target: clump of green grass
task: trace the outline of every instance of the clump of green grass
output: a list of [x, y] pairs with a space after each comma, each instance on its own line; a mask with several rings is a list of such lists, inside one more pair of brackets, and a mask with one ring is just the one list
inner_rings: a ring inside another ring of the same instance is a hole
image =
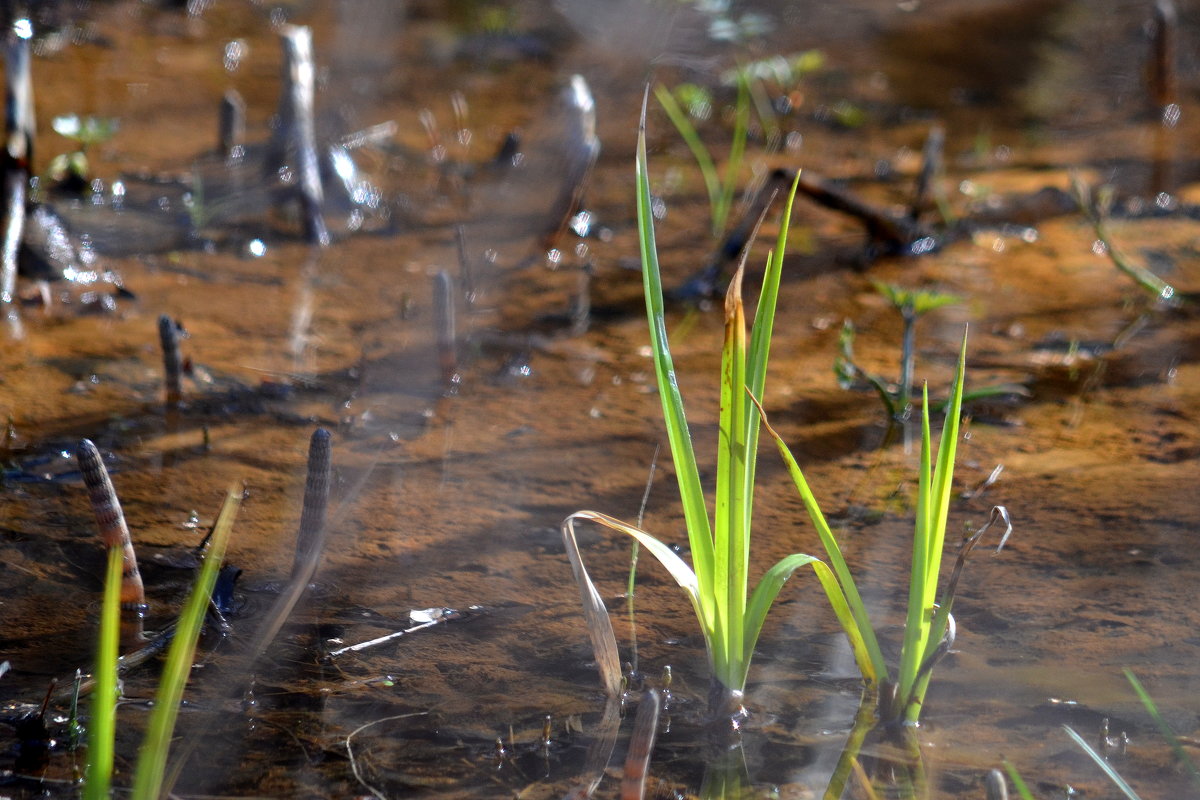
[[794, 189], [786, 205], [776, 247], [769, 258], [749, 339], [741, 293], [744, 259], [728, 289], [726, 298], [714, 517], [709, 515], [666, 333], [662, 287], [651, 212], [643, 114], [636, 163], [637, 205], [645, 297], [655, 371], [693, 559], [691, 566], [657, 538], [637, 527], [597, 512], [581, 510], [563, 522], [564, 541], [581, 589], [590, 633], [606, 689], [610, 695], [620, 692], [620, 671], [612, 625], [600, 597], [582, 565], [574, 533], [574, 521], [585, 518], [632, 537], [656, 557], [690, 598], [703, 634], [714, 678], [727, 702], [740, 697], [766, 615], [785, 583], [798, 568], [811, 566], [849, 640], [868, 690], [878, 692], [880, 718], [886, 722], [917, 721], [934, 665], [953, 641], [952, 603], [961, 568], [970, 549], [993, 522], [1008, 517], [1003, 508], [962, 547], [951, 579], [938, 604], [937, 591], [943, 556], [961, 408], [966, 349], [965, 334], [936, 461], [933, 452], [927, 389], [922, 406], [922, 442], [909, 600], [901, 662], [894, 673], [889, 670], [863, 602], [838, 543], [800, 469], [783, 440], [766, 424], [784, 459], [826, 551], [830, 563], [800, 552], [787, 556], [768, 569], [750, 593], [748, 569], [757, 444], [761, 424], [767, 423], [757, 398], [762, 398]]
[[745, 686], [750, 661], [767, 613], [786, 580], [800, 567], [811, 566], [826, 587], [834, 592], [835, 612], [849, 613], [834, 576], [820, 560], [804, 554], [789, 555], [768, 570], [750, 594], [748, 568], [755, 465], [760, 416], [749, 395], [760, 395], [765, 387], [766, 369], [792, 198], [788, 198], [776, 247], [768, 262], [752, 330], [748, 339], [741, 290], [744, 261], [729, 287], [725, 305], [725, 341], [723, 349], [715, 517], [709, 516], [666, 333], [662, 287], [651, 214], [643, 116], [637, 159], [637, 201], [645, 295], [652, 350], [670, 446], [677, 473], [693, 563], [689, 565], [664, 543], [637, 527], [597, 512], [581, 511], [564, 520], [564, 534], [589, 614], [589, 627], [609, 694], [619, 690], [619, 671], [611, 625], [574, 546], [574, 521], [586, 518], [633, 537], [666, 568], [691, 599], [705, 640], [714, 678], [725, 696], [739, 696]]
[[[132, 790], [132, 800], [156, 800], [161, 794], [170, 745], [184, 688], [191, 670], [196, 647], [241, 497], [240, 488], [232, 487], [228, 493], [210, 537], [206, 556], [178, 621], [166, 659], [149, 724], [138, 755]], [[83, 791], [84, 800], [103, 800], [111, 796], [116, 725], [118, 646], [120, 631], [120, 592], [123, 563], [121, 546], [109, 547], [100, 625], [88, 737], [88, 762]]]

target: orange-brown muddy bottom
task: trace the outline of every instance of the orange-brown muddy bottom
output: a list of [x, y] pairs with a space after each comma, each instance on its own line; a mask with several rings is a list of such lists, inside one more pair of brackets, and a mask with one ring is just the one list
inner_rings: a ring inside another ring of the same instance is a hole
[[[604, 707], [558, 523], [581, 507], [635, 519], [656, 445], [664, 444], [644, 526], [668, 542], [686, 544], [647, 348], [633, 204], [633, 148], [644, 80], [708, 84], [738, 62], [819, 47], [826, 66], [792, 85], [760, 84], [767, 100], [790, 92], [794, 109], [774, 118], [786, 147], [770, 149], [757, 115], [739, 187], [768, 165], [810, 168], [887, 209], [909, 203], [926, 132], [938, 121], [948, 132], [938, 192], [956, 217], [992, 219], [923, 256], [867, 259], [859, 223], [798, 200], [764, 404], [836, 526], [889, 652], [899, 651], [917, 458], [910, 431], [885, 446], [885, 414], [874, 393], [839, 389], [832, 370], [843, 320], [853, 321], [860, 366], [896, 379], [902, 323], [871, 282], [949, 291], [962, 299], [918, 322], [916, 380], [944, 393], [964, 326], [970, 324], [968, 388], [1010, 382], [1026, 393], [969, 404], [956, 477], [950, 538], [983, 524], [993, 503], [1008, 506], [1017, 532], [999, 556], [978, 549], [959, 589], [956, 651], [937, 668], [918, 736], [933, 798], [983, 798], [985, 772], [1010, 760], [1040, 798], [1116, 796], [1115, 790], [1061, 729], [1131, 738], [1111, 762], [1144, 797], [1186, 797], [1189, 782], [1121, 674], [1132, 667], [1182, 736], [1197, 730], [1199, 525], [1200, 318], [1193, 303], [1164, 309], [1113, 267], [1080, 213], [1029, 211], [1036, 191], [1069, 188], [1070, 173], [1118, 187], [1112, 242], [1185, 293], [1199, 292], [1196, 163], [1195, 13], [1186, 8], [1179, 27], [1179, 120], [1164, 127], [1143, 89], [1146, 10], [1134, 2], [783, 2], [729, 11], [762, 13], [768, 31], [718, 45], [701, 10], [672, 2], [193, 3], [195, 15], [136, 1], [99, 4], [33, 61], [40, 166], [72, 145], [51, 131], [50, 118], [67, 112], [119, 118], [118, 135], [88, 151], [101, 201], [121, 176], [182, 176], [215, 142], [218, 98], [233, 87], [247, 100], [249, 141], [266, 140], [280, 73], [274, 20], [313, 25], [318, 66], [318, 134], [329, 139], [393, 119], [395, 136], [356, 153], [381, 193], [383, 214], [315, 253], [286, 213], [261, 208], [229, 225], [185, 212], [171, 248], [140, 250], [137, 226], [117, 230], [122, 254], [98, 256], [132, 294], [108, 314], [81, 313], [84, 291], [51, 284], [49, 307], [25, 305], [0, 350], [0, 414], [7, 416], [0, 554], [0, 697], [13, 717], [92, 660], [103, 556], [71, 455], [83, 436], [106, 452], [143, 564], [153, 630], [174, 615], [193, 573], [183, 567], [233, 481], [247, 488], [227, 560], [243, 570], [227, 641], [206, 643], [187, 694], [177, 750], [192, 749], [175, 790], [179, 797], [560, 797], [590, 777], [586, 758]], [[821, 796], [855, 716], [859, 691], [852, 659], [814, 580], [795, 578], [769, 617], [751, 673], [742, 754], [755, 791], [790, 798]], [[629, 544], [588, 530], [583, 555], [616, 617], [623, 653], [654, 686], [670, 665], [674, 698], [649, 767], [660, 792], [722, 794], [706, 767], [721, 763], [701, 723], [708, 679], [703, 645], [686, 599], [648, 558], [639, 565], [633, 637], [623, 599]], [[316, 425], [333, 431], [335, 478], [328, 546], [313, 588], [250, 675], [242, 657], [291, 569], [308, 437]], [[713, 250], [703, 182], [666, 115], [650, 108], [651, 185], [664, 204], [658, 234], [666, 283], [682, 286]], [[584, 200], [600, 236], [560, 238], [557, 263], [542, 257], [563, 166], [561, 87], [578, 72], [595, 92], [602, 151]], [[705, 479], [714, 476], [720, 306], [679, 302], [670, 310], [673, 349]], [[59, 745], [41, 760], [0, 725], [0, 796], [71, 797], [86, 754], [64, 746], [66, 705], [55, 701], [46, 720]], [[820, 548], [774, 450], [762, 448], [757, 495], [754, 575], [785, 554]], [[156, 679], [153, 664], [125, 678], [116, 784], [127, 785]], [[458, 280], [456, 390], [443, 384], [433, 322], [432, 275], [443, 268]], [[184, 408], [165, 411], [156, 321], [166, 313], [187, 330]], [[411, 609], [475, 607], [468, 617], [331, 660], [322, 654], [409, 627]], [[699, 130], [723, 163], [731, 127], [720, 111]], [[488, 164], [511, 130], [521, 131], [522, 164]], [[615, 797], [628, 720], [598, 796]], [[458, 255], [460, 224], [475, 290], [468, 304]], [[748, 261], [754, 274], [778, 223], [774, 213]], [[571, 313], [584, 282], [591, 287], [586, 327]], [[733, 90], [717, 88], [718, 110], [733, 104]]]

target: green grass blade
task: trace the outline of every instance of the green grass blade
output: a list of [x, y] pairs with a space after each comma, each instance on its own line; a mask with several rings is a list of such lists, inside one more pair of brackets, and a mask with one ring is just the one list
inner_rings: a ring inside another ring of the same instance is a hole
[[[911, 697], [929, 637], [932, 607], [935, 601], [935, 595], [927, 591], [927, 580], [933, 548], [933, 537], [930, 510], [933, 505], [931, 464], [932, 450], [928, 410], [928, 386], [923, 389], [921, 420], [922, 428], [917, 507], [909, 588], [909, 595], [898, 679], [898, 696], [904, 700]], [[933, 568], [936, 578], [937, 570], [936, 564]]]
[[1021, 800], [1036, 800], [1016, 768], [1011, 762], [1004, 760], [1002, 763], [1006, 773], [1014, 785], [1014, 787]]
[[[718, 209], [721, 202], [722, 192], [721, 185], [713, 159], [687, 115], [679, 105], [668, 88], [660, 84], [654, 88], [654, 95], [691, 151], [700, 169], [710, 204], [712, 233], [713, 237], [719, 237], [723, 230], [725, 222], [724, 216], [718, 219]], [[643, 129], [645, 121], [643, 112]]]
[[157, 800], [161, 793], [171, 738], [173, 734], [184, 689], [191, 670], [196, 646], [241, 498], [241, 489], [231, 487], [216, 521], [206, 557], [179, 620], [163, 671], [153, 710], [139, 755], [132, 792], [133, 800]]
[[117, 672], [120, 629], [120, 593], [123, 569], [123, 554], [120, 547], [109, 548], [103, 594], [96, 661], [93, 673], [94, 684], [88, 733], [88, 763], [83, 792], [83, 800], [101, 800], [109, 797], [113, 770], [117, 687]]
[[723, 667], [718, 672], [718, 679], [730, 688], [742, 690], [736, 676], [744, 675], [743, 658], [744, 648], [743, 625], [748, 585], [749, 530], [746, 526], [746, 508], [751, 501], [752, 489], [746, 482], [747, 463], [746, 420], [748, 403], [746, 397], [746, 331], [741, 291], [744, 269], [740, 266], [728, 289], [725, 305], [725, 331], [722, 362], [714, 534], [714, 580], [718, 619], [726, 623], [722, 626], [724, 653]]
[[878, 684], [878, 675], [874, 658], [864, 635], [864, 630], [859, 626], [835, 575], [826, 564], [815, 557], [803, 554], [793, 554], [782, 559], [767, 571], [753, 592], [746, 614], [746, 649], [744, 661], [748, 666], [767, 613], [784, 584], [796, 569], [807, 565], [812, 567], [825, 592], [831, 607], [848, 637], [857, 662], [865, 680], [871, 687]]
[[1065, 731], [1088, 756], [1092, 758], [1101, 769], [1128, 800], [1140, 800], [1139, 796], [1134, 791], [1114, 768], [1074, 730], [1068, 726], [1064, 726]]
[[[780, 228], [775, 247], [768, 258], [751, 333], [746, 370], [748, 390], [753, 398], [763, 398], [765, 394], [766, 376], [783, 262], [794, 198], [799, 184], [798, 173], [787, 198], [781, 217]], [[751, 497], [755, 480], [760, 417], [757, 406], [747, 408], [746, 429], [746, 438], [748, 457], [746, 475], [746, 496]], [[752, 503], [747, 503], [745, 510], [745, 529], [751, 531]]]
[[1200, 770], [1182, 746], [1176, 735], [1160, 713], [1157, 706], [1131, 669], [1127, 668], [1122, 671], [1158, 728], [1160, 733], [1170, 746], [1177, 761], [1184, 766], [1194, 781], [1200, 786]]
[[713, 212], [713, 228], [714, 236], [719, 236], [724, 231], [733, 203], [733, 198], [744, 155], [749, 124], [750, 102], [748, 84], [743, 72], [738, 77], [738, 93], [736, 105], [733, 139], [721, 187], [719, 203]]
[[[867, 656], [866, 662], [860, 661], [860, 670], [870, 686], [876, 687], [878, 680], [888, 680], [888, 670], [864, 604], [835, 537], [824, 516], [798, 464], [784, 441], [770, 424], [756, 398], [750, 397], [762, 415], [762, 423], [775, 442], [797, 489], [829, 559], [853, 621], [853, 626], [862, 640]], [[844, 628], [853, 641], [850, 627], [843, 623]], [[863, 663], [869, 664], [870, 670], [862, 668]]]
[[647, 167], [645, 132], [645, 104], [644, 100], [639, 133], [636, 164], [637, 208], [644, 287], [654, 363], [661, 401], [687, 527], [694, 570], [699, 584], [699, 614], [703, 629], [710, 631], [715, 629], [714, 599], [712, 595], [714, 554], [711, 529], [681, 395], [679, 391], [666, 333], [661, 275], [656, 250]]

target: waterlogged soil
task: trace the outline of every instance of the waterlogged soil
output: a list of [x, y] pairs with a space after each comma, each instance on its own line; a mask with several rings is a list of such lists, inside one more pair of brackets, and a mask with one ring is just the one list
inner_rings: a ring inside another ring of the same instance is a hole
[[[0, 696], [11, 719], [41, 703], [51, 679], [59, 682], [45, 720], [55, 744], [47, 756], [13, 724], [0, 726], [2, 795], [72, 797], [85, 755], [68, 747], [62, 689], [93, 653], [103, 556], [72, 453], [84, 436], [104, 452], [142, 560], [152, 630], [170, 621], [191, 581], [190, 557], [231, 484], [245, 491], [227, 561], [242, 569], [227, 637], [204, 640], [180, 722], [178, 796], [337, 797], [560, 797], [593, 775], [588, 758], [604, 705], [558, 524], [582, 507], [634, 519], [664, 430], [647, 349], [633, 202], [633, 150], [644, 79], [710, 84], [734, 62], [820, 47], [825, 67], [789, 88], [795, 110], [779, 119], [788, 144], [771, 150], [756, 122], [740, 184], [770, 166], [805, 167], [890, 210], [908, 203], [930, 126], [946, 127], [945, 168], [937, 190], [956, 218], [979, 220], [921, 257], [881, 255], [856, 220], [798, 200], [764, 405], [832, 518], [889, 652], [899, 651], [917, 460], [913, 426], [889, 438], [885, 413], [872, 391], [840, 389], [832, 372], [843, 320], [854, 322], [859, 366], [895, 379], [902, 323], [872, 282], [949, 292], [961, 299], [919, 320], [915, 378], [944, 395], [965, 326], [970, 325], [968, 387], [1015, 383], [1021, 392], [969, 404], [960, 447], [949, 538], [983, 525], [993, 504], [1007, 506], [1016, 531], [1002, 553], [975, 552], [958, 591], [956, 651], [938, 666], [918, 733], [933, 798], [983, 798], [985, 773], [1008, 759], [1040, 797], [1116, 797], [1116, 790], [1062, 730], [1068, 724], [1099, 746], [1106, 718], [1111, 762], [1145, 798], [1187, 796], [1189, 781], [1121, 674], [1134, 669], [1180, 736], [1195, 735], [1200, 656], [1196, 492], [1200, 451], [1200, 320], [1193, 301], [1164, 306], [1115, 269], [1087, 221], [1069, 206], [1031, 202], [1080, 179], [1117, 187], [1110, 243], [1187, 294], [1199, 292], [1196, 163], [1195, 15], [1184, 7], [1179, 25], [1177, 114], [1164, 126], [1145, 87], [1146, 9], [1126, 2], [769, 3], [730, 11], [761, 14], [767, 29], [742, 44], [715, 44], [703, 13], [674, 5], [361, 3], [192, 4], [195, 14], [133, 1], [95, 5], [35, 52], [38, 167], [72, 146], [48, 124], [59, 113], [117, 117], [119, 133], [88, 151], [97, 192], [58, 202], [126, 289], [104, 313], [86, 287], [21, 279], [22, 309], [0, 349], [0, 410], [7, 418], [0, 528]], [[233, 87], [246, 99], [248, 142], [265, 141], [279, 86], [278, 21], [313, 25], [318, 73], [318, 133], [327, 141], [391, 120], [392, 136], [354, 153], [381, 199], [325, 250], [304, 245], [294, 211], [263, 207], [233, 223], [187, 212], [165, 227], [152, 186], [186, 175], [214, 147], [220, 94]], [[755, 792], [793, 798], [821, 796], [853, 720], [860, 693], [851, 658], [810, 574], [790, 582], [768, 620], [751, 673], [741, 751]], [[670, 666], [672, 698], [649, 770], [660, 793], [696, 794], [736, 740], [706, 732], [707, 665], [691, 608], [663, 570], [641, 558], [632, 627], [623, 598], [629, 544], [586, 529], [582, 551], [616, 618], [622, 653], [652, 687]], [[713, 251], [706, 196], [694, 162], [664, 114], [650, 108], [650, 168], [665, 283], [682, 287]], [[332, 431], [335, 478], [327, 549], [304, 601], [256, 665], [245, 662], [292, 566], [308, 438], [316, 426]], [[721, 304], [691, 299], [670, 303], [668, 326], [705, 480], [714, 476]], [[544, 255], [572, 142], [561, 89], [580, 73], [595, 95], [602, 150], [585, 195], [592, 235], [559, 237], [557, 261]], [[787, 553], [820, 549], [776, 453], [763, 446], [756, 499], [753, 574]], [[116, 782], [127, 786], [157, 677], [153, 663], [125, 677]], [[663, 452], [646, 502], [644, 527], [686, 550], [671, 463]], [[165, 313], [186, 328], [184, 406], [165, 409], [156, 321]], [[457, 365], [448, 385], [434, 332], [433, 275], [442, 269], [456, 277]], [[413, 626], [411, 610], [462, 611], [458, 618], [358, 652], [327, 653]], [[104, 216], [116, 180], [147, 193], [144, 215]], [[699, 129], [721, 162], [731, 135], [719, 112]], [[629, 720], [597, 795], [616, 797]], [[520, 163], [491, 163], [509, 132], [520, 131]], [[767, 251], [758, 243], [749, 257], [749, 296]]]

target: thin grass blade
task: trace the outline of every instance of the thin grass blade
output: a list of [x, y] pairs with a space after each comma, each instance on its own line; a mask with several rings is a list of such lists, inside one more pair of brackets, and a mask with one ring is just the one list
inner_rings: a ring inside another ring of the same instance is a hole
[[654, 363], [661, 402], [687, 526], [694, 571], [702, 591], [698, 614], [705, 629], [712, 630], [715, 626], [712, 580], [714, 556], [711, 528], [685, 413], [667, 340], [661, 275], [656, 250], [647, 167], [645, 132], [646, 102], [644, 97], [639, 133], [636, 164], [637, 208], [644, 287]]
[[1014, 787], [1021, 800], [1035, 800], [1034, 796], [1024, 781], [1016, 767], [1010, 762], [1006, 760], [1002, 762], [1005, 770], [1010, 780], [1012, 780]]
[[1122, 777], [1088, 742], [1069, 726], [1063, 726], [1065, 731], [1086, 754], [1093, 759], [1100, 768], [1128, 800], [1141, 800], [1138, 796]]
[[94, 683], [91, 718], [88, 728], [88, 762], [83, 792], [83, 800], [105, 800], [109, 798], [113, 768], [117, 688], [117, 672], [120, 632], [120, 600], [124, 561], [122, 547], [109, 546], [101, 611], [96, 662], [93, 672]]
[[1200, 770], [1192, 759], [1184, 749], [1177, 736], [1159, 712], [1157, 705], [1131, 670], [1126, 668], [1124, 674], [1158, 728], [1160, 733], [1170, 746], [1177, 761], [1182, 764], [1196, 783], [1200, 785]]
[[241, 499], [242, 490], [236, 486], [229, 489], [209, 542], [209, 549], [178, 623], [175, 636], [169, 650], [144, 741], [140, 749], [132, 793], [133, 800], [157, 800], [161, 795], [168, 754], [184, 689], [191, 670], [197, 642]]
[[[868, 657], [869, 670], [863, 670], [864, 678], [873, 689], [879, 680], [889, 680], [887, 667], [865, 607], [836, 538], [826, 520], [799, 466], [787, 445], [771, 425], [757, 399], [751, 394], [752, 400], [762, 416], [762, 423], [775, 442], [825, 550], [854, 623], [853, 627], [861, 638]], [[854, 637], [846, 628], [848, 636]]]
[[[722, 189], [715, 165], [707, 148], [701, 140], [699, 134], [668, 88], [660, 84], [654, 88], [654, 95], [691, 151], [700, 169], [712, 211], [712, 233], [714, 237], [719, 237], [724, 227], [725, 220], [723, 215], [719, 216], [718, 211], [722, 198]], [[643, 112], [643, 128], [645, 120]]]
[[745, 510], [751, 499], [746, 481], [747, 460], [746, 425], [747, 402], [745, 394], [746, 338], [744, 310], [741, 292], [744, 269], [744, 260], [730, 283], [725, 301], [725, 332], [722, 361], [714, 537], [714, 586], [717, 603], [717, 619], [725, 623], [719, 626], [717, 645], [721, 654], [717, 678], [729, 688], [742, 690], [742, 684], [736, 682], [736, 675], [745, 675], [743, 625], [748, 584], [749, 530], [745, 527], [746, 517]]

